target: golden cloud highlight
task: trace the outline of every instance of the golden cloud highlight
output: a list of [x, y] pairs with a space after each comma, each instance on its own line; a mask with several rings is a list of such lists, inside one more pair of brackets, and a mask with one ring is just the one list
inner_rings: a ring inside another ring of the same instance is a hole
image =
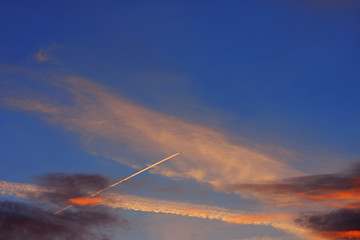
[[95, 206], [105, 202], [106, 200], [105, 198], [95, 197], [94, 198], [88, 197], [84, 197], [82, 198], [73, 198], [68, 200], [69, 203], [72, 204], [82, 206]]
[[339, 239], [349, 239], [353, 240], [360, 239], [360, 231], [339, 231], [335, 232], [321, 232], [316, 234], [319, 235], [321, 237], [332, 240]]

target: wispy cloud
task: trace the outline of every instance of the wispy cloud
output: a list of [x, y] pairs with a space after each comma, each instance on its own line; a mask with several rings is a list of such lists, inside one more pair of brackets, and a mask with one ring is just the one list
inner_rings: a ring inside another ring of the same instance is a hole
[[[34, 96], [26, 98], [11, 97], [4, 100], [8, 106], [41, 114], [50, 122], [62, 124], [68, 130], [78, 133], [82, 138], [84, 144], [89, 152], [110, 158], [137, 168], [144, 165], [144, 157], [152, 156], [156, 159], [180, 151], [184, 152], [181, 157], [164, 165], [153, 171], [172, 178], [189, 178], [218, 187], [224, 184], [233, 184], [245, 182], [253, 182], [261, 180], [269, 180], [291, 176], [299, 173], [289, 166], [270, 155], [263, 152], [261, 147], [238, 143], [231, 140], [232, 136], [222, 130], [193, 123], [189, 121], [165, 114], [157, 112], [131, 102], [113, 93], [103, 86], [85, 79], [77, 77], [67, 77], [52, 82], [60, 91], [71, 96], [72, 104], [55, 103], [53, 97], [46, 100], [44, 96]], [[127, 151], [132, 153], [137, 152], [138, 157], [129, 162], [123, 153]]]
[[289, 178], [279, 181], [274, 181], [269, 183], [259, 184], [240, 184], [230, 185], [225, 187], [231, 191], [249, 191], [258, 195], [266, 193], [265, 195], [265, 199], [270, 200], [274, 200], [278, 202], [280, 206], [299, 205], [319, 205], [355, 209], [360, 207], [359, 187], [360, 185], [360, 165], [354, 165], [351, 170], [343, 173], [308, 175], [299, 177]]
[[35, 54], [34, 55], [35, 59], [39, 62], [42, 62], [51, 60], [53, 57], [50, 55], [60, 47], [61, 46], [55, 43], [49, 46], [40, 48], [40, 50]]

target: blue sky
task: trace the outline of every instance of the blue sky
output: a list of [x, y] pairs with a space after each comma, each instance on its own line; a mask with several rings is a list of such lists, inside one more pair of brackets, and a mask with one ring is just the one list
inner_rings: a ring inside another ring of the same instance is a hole
[[[240, 184], [254, 184], [310, 174], [337, 173], [358, 163], [360, 142], [359, 112], [360, 40], [359, 11], [360, 3], [351, 0], [341, 1], [304, 0], [284, 1], [242, 0], [223, 3], [216, 1], [34, 1], [3, 1], [0, 5], [0, 90], [1, 97], [0, 120], [1, 133], [1, 181], [34, 184], [33, 177], [48, 173], [97, 173], [116, 180], [180, 150], [183, 154], [169, 164], [139, 176], [119, 190], [138, 196], [219, 207], [248, 213], [265, 214], [301, 213], [310, 207], [272, 209], [278, 199], [268, 192], [271, 201], [252, 192], [244, 192], [225, 187]], [[116, 233], [117, 238], [160, 240], [174, 239], [169, 230], [160, 230], [158, 224], [180, 232], [177, 239], [277, 240], [282, 239], [303, 239], [304, 235], [279, 228], [273, 222], [237, 224], [191, 216], [171, 215], [167, 212], [155, 213], [151, 210], [123, 210], [119, 208], [118, 212], [127, 216], [132, 225], [129, 229]], [[330, 206], [320, 201], [314, 209]]]

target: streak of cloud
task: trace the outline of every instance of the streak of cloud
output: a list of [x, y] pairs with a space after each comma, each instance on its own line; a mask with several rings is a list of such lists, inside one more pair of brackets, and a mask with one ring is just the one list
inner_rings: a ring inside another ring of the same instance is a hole
[[[236, 224], [251, 224], [268, 225], [301, 236], [307, 233], [307, 230], [292, 223], [293, 214], [286, 214], [266, 213], [262, 214], [254, 213], [249, 213], [213, 206], [183, 202], [172, 201], [132, 195], [109, 193], [103, 195], [107, 200], [100, 204], [107, 206], [107, 207], [146, 212], [173, 214], [175, 215], [201, 218], [206, 219], [218, 220], [229, 223]], [[54, 190], [50, 188], [41, 187], [34, 185], [27, 185], [2, 181], [0, 184], [0, 190], [3, 194], [19, 196], [23, 198], [33, 198], [41, 200], [45, 193], [53, 192]]]
[[[66, 104], [54, 103], [54, 99], [45, 100], [44, 96], [35, 95], [31, 97], [22, 99], [16, 96], [4, 99], [5, 104], [11, 107], [41, 114], [50, 122], [62, 124], [68, 130], [78, 133], [82, 138], [85, 146], [89, 152], [107, 157], [139, 169], [144, 163], [142, 158], [144, 152], [158, 158], [171, 152], [183, 151], [181, 161], [173, 161], [152, 171], [173, 178], [190, 178], [217, 187], [226, 183], [252, 182], [262, 180], [268, 180], [290, 176], [298, 173], [294, 169], [262, 151], [260, 147], [253, 148], [232, 141], [232, 136], [221, 130], [196, 124], [168, 115], [159, 113], [130, 102], [112, 93], [108, 89], [101, 85], [79, 77], [67, 77], [64, 79], [48, 80], [56, 86], [58, 91], [64, 91], [63, 95], [70, 94], [74, 104]], [[124, 151], [137, 152], [138, 157], [130, 162], [122, 155]]]
[[259, 184], [236, 184], [225, 187], [231, 191], [249, 191], [256, 194], [258, 196], [263, 195], [268, 200], [274, 200], [285, 206], [294, 205], [315, 205], [315, 204], [333, 207], [338, 207], [352, 209], [356, 209], [360, 207], [360, 165], [355, 165], [351, 170], [343, 173], [310, 175], [285, 179], [281, 181], [277, 181], [269, 183]]
[[121, 208], [131, 210], [149, 212], [164, 213], [208, 219], [220, 220], [225, 222], [237, 224], [258, 224], [271, 225], [279, 220], [287, 219], [291, 219], [291, 214], [266, 214], [246, 213], [239, 211], [218, 207], [200, 204], [192, 204], [192, 203], [163, 200], [152, 198], [129, 195], [110, 194], [106, 196], [109, 200], [105, 205], [115, 208]]

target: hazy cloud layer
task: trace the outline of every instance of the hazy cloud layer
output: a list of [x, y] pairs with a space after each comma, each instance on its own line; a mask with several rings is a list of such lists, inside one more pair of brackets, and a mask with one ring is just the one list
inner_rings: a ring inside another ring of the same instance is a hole
[[[202, 126], [168, 115], [156, 112], [130, 102], [112, 93], [107, 89], [100, 85], [82, 78], [74, 77], [67, 77], [60, 80], [47, 80], [57, 87], [57, 92], [61, 92], [74, 102], [67, 104], [59, 103], [59, 99], [36, 95], [30, 97], [22, 98], [15, 96], [3, 100], [9, 106], [28, 111], [39, 113], [49, 121], [62, 124], [67, 130], [79, 133], [89, 152], [111, 158], [134, 167], [144, 166], [144, 155], [146, 155], [146, 165], [150, 155], [155, 160], [177, 152], [182, 151], [181, 159], [175, 159], [154, 170], [152, 170], [169, 177], [191, 178], [200, 182], [209, 183], [216, 187], [223, 184], [275, 179], [293, 175], [297, 173], [294, 169], [261, 151], [261, 147], [252, 148], [233, 142], [230, 135], [218, 129]], [[126, 151], [138, 153], [139, 158], [132, 158], [131, 162], [126, 159], [122, 153]]]

